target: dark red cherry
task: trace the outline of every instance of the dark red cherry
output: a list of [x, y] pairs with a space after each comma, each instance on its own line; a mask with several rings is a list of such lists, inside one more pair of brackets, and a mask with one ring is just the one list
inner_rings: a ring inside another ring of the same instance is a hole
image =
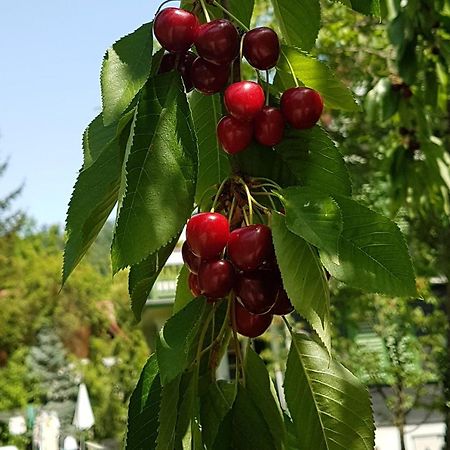
[[198, 272], [201, 262], [201, 258], [194, 254], [188, 242], [186, 240], [183, 244], [182, 249], [182, 257], [185, 264], [191, 273], [198, 274]]
[[230, 72], [230, 68], [228, 65], [220, 66], [212, 64], [202, 58], [198, 57], [192, 64], [190, 75], [193, 84], [196, 89], [204, 94], [210, 95], [219, 92], [224, 89], [228, 81]]
[[202, 293], [202, 292], [199, 285], [199, 280], [197, 275], [193, 273], [190, 273], [188, 278], [188, 282], [189, 288], [191, 292], [194, 297], [198, 297], [203, 294]]
[[200, 265], [198, 277], [200, 288], [203, 294], [209, 298], [215, 299], [222, 298], [228, 295], [234, 284], [234, 267], [226, 260], [217, 260], [215, 261], [205, 261]]
[[256, 141], [263, 145], [272, 147], [280, 143], [284, 135], [285, 123], [282, 113], [278, 108], [266, 106], [257, 114], [254, 120], [254, 136]]
[[271, 28], [264, 27], [260, 27], [251, 30], [245, 34], [243, 42], [243, 53], [248, 62], [254, 67], [261, 70], [267, 70], [272, 68], [277, 64], [280, 52], [280, 46], [278, 36]]
[[274, 260], [274, 250], [272, 240], [272, 234], [270, 228], [262, 224], [257, 224], [237, 229], [231, 232], [227, 247], [227, 253], [229, 258], [236, 267], [241, 270], [248, 271], [259, 269], [265, 262]]
[[238, 56], [239, 50], [239, 35], [235, 26], [229, 21], [225, 19], [217, 19], [199, 26], [195, 42], [195, 46], [200, 57], [214, 64], [221, 65], [229, 64]]
[[184, 54], [165, 53], [162, 58], [158, 72], [159, 73], [166, 73], [171, 71], [177, 69], [181, 75], [185, 86], [186, 92], [190, 92], [193, 88], [191, 77], [191, 68], [194, 60], [197, 58], [195, 54], [189, 51]]
[[237, 332], [244, 336], [251, 338], [257, 337], [263, 334], [269, 327], [272, 321], [273, 316], [271, 314], [259, 315], [255, 315], [249, 312], [237, 301], [234, 304], [234, 316], [235, 322], [233, 326]]
[[177, 54], [171, 53], [165, 53], [162, 58], [161, 61], [158, 71], [159, 74], [167, 73], [175, 69], [176, 64]]
[[291, 302], [286, 292], [283, 287], [279, 287], [278, 290], [275, 304], [271, 310], [271, 314], [278, 315], [286, 315], [290, 313], [295, 309]]
[[313, 127], [320, 118], [323, 108], [323, 102], [322, 98], [318, 92], [312, 89], [303, 87], [297, 87], [286, 90], [281, 97], [281, 110], [286, 121], [290, 123], [291, 126], [298, 129], [304, 129]]
[[178, 69], [182, 77], [185, 87], [186, 92], [190, 92], [194, 87], [192, 82], [191, 75], [192, 66], [194, 62], [197, 57], [193, 52], [188, 51], [183, 55], [180, 58]]
[[270, 271], [255, 271], [253, 272], [245, 272], [237, 278], [235, 292], [244, 307], [250, 312], [254, 314], [267, 314], [273, 307], [277, 298], [278, 286], [276, 278]]
[[223, 251], [228, 241], [230, 233], [229, 228], [229, 224], [225, 216], [218, 213], [205, 213], [197, 214], [191, 217], [187, 224], [186, 233], [187, 240], [193, 253], [201, 258], [206, 260], [217, 259]]
[[252, 121], [255, 116], [260, 112], [264, 105], [265, 97], [262, 87], [257, 83], [250, 81], [241, 81], [232, 84], [225, 89], [224, 97], [225, 105], [229, 113], [238, 120], [245, 121]]
[[163, 48], [171, 52], [185, 52], [191, 47], [196, 37], [199, 24], [197, 17], [189, 12], [179, 8], [169, 7], [159, 12], [155, 18], [154, 23], [154, 32], [157, 39]]
[[219, 122], [217, 126], [217, 136], [225, 152], [232, 154], [238, 153], [246, 149], [251, 144], [253, 133], [253, 127], [251, 123], [240, 121], [231, 116], [224, 116]]

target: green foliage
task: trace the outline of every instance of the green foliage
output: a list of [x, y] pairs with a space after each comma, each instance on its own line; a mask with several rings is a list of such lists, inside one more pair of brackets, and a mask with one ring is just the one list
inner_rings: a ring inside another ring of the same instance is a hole
[[325, 252], [320, 254], [326, 268], [334, 277], [351, 285], [369, 291], [401, 296], [414, 295], [416, 291], [414, 274], [406, 243], [397, 225], [385, 217], [347, 198], [339, 196], [333, 196], [342, 212], [343, 228], [339, 243], [339, 264], [334, 263]]
[[288, 295], [297, 311], [304, 317], [316, 332], [329, 351], [331, 349], [330, 326], [329, 314], [330, 304], [329, 290], [324, 271], [314, 248], [301, 238], [289, 231], [286, 226], [285, 219], [281, 216], [274, 215], [272, 225], [273, 239], [279, 267], [281, 271], [284, 286]]
[[283, 191], [283, 201], [286, 211], [286, 225], [292, 232], [303, 238], [311, 244], [324, 251], [332, 257], [338, 258], [338, 247], [339, 239], [342, 229], [342, 218], [340, 209], [334, 200], [325, 194], [316, 192], [308, 188], [300, 187], [291, 187]]
[[201, 323], [204, 318], [203, 313], [205, 309], [205, 301], [200, 298], [198, 301], [191, 302], [184, 308], [169, 319], [161, 331], [160, 336], [157, 342], [157, 354], [160, 373], [163, 386], [178, 376], [187, 367], [192, 343], [195, 338]]
[[118, 218], [112, 249], [113, 271], [138, 263], [170, 242], [180, 231], [193, 209], [197, 170], [197, 148], [190, 126], [188, 106], [180, 77], [174, 74], [159, 76], [149, 81], [143, 91], [136, 112], [133, 141], [126, 166], [127, 176], [127, 187]]
[[195, 200], [197, 204], [201, 204], [203, 195], [206, 190], [217, 184], [219, 184], [231, 173], [230, 164], [226, 155], [222, 150], [216, 134], [216, 126], [223, 114], [220, 98], [219, 94], [206, 96], [198, 92], [193, 92], [189, 99], [194, 127], [198, 142], [199, 158], [199, 165]]
[[285, 395], [293, 421], [297, 440], [300, 448], [312, 448], [336, 450], [342, 448], [364, 450], [374, 447], [374, 426], [368, 394], [363, 385], [344, 367], [330, 358], [326, 351], [313, 341], [306, 337], [298, 334], [293, 334], [291, 347], [287, 364], [285, 384]]
[[103, 105], [103, 119], [106, 126], [110, 125], [119, 120], [122, 114], [131, 103], [136, 95], [142, 88], [150, 74], [152, 62], [153, 37], [152, 34], [153, 23], [148, 23], [143, 25], [132, 33], [122, 38], [118, 41], [107, 51], [103, 62], [101, 76], [102, 95]]
[[276, 18], [278, 22], [284, 38], [289, 45], [298, 47], [303, 50], [308, 51], [313, 47], [319, 32], [320, 26], [321, 13], [320, 2], [315, 0], [271, 0], [274, 10]]
[[138, 449], [142, 448], [151, 449], [156, 449], [156, 441], [158, 430], [158, 412], [160, 405], [160, 396], [161, 386], [156, 355], [154, 354], [150, 358], [144, 367], [135, 390], [131, 397], [129, 407], [127, 436], [125, 449]]
[[178, 241], [179, 236], [176, 236], [173, 240], [153, 254], [151, 255], [141, 262], [131, 267], [129, 277], [129, 292], [131, 300], [131, 308], [137, 320], [140, 320], [141, 314], [152, 288]]

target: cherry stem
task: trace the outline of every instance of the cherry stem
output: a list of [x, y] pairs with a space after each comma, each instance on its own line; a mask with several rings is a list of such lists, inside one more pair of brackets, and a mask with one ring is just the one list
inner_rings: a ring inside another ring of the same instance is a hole
[[235, 212], [236, 203], [236, 199], [234, 196], [233, 198], [230, 209], [228, 215], [228, 220], [231, 224], [233, 218], [234, 210]]
[[249, 31], [249, 28], [244, 24], [234, 15], [230, 12], [224, 7], [221, 4], [214, 0], [212, 4], [216, 6], [220, 9], [237, 23], [243, 30], [248, 31]]
[[165, 4], [175, 1], [176, 0], [167, 0], [162, 3], [161, 4], [157, 10], [155, 16], [159, 13]]
[[282, 49], [281, 52], [284, 58], [285, 58], [288, 65], [296, 87], [300, 87], [299, 86], [298, 80], [296, 76], [292, 65], [289, 59], [286, 54]]
[[205, 189], [205, 191], [203, 193], [197, 206], [200, 208], [203, 203], [204, 200], [206, 195], [208, 192], [216, 189], [216, 185], [213, 185]]
[[200, 0], [200, 3], [206, 19], [206, 20], [208, 24], [211, 20], [211, 18], [207, 9], [207, 7], [204, 0]]
[[249, 226], [250, 224], [247, 214], [244, 207], [243, 209], [242, 207], [242, 212], [244, 216], [244, 219], [246, 226]]
[[269, 70], [264, 71], [266, 72], [266, 106], [269, 106], [270, 91], [269, 76]]
[[293, 331], [292, 327], [291, 326], [285, 316], [282, 316], [282, 320], [283, 320], [290, 333], [294, 332]]
[[277, 190], [282, 190], [281, 186], [274, 181], [268, 178], [261, 177], [260, 177], [253, 178], [253, 181], [257, 181], [257, 182], [261, 181], [267, 184], [260, 184], [263, 185], [269, 185], [273, 187]]
[[219, 187], [215, 197], [213, 203], [211, 210], [211, 212], [214, 212], [217, 205], [218, 199], [224, 188], [224, 187], [228, 180], [228, 178], [227, 178], [223, 180]]
[[250, 223], [253, 223], [253, 206], [252, 204], [254, 200], [247, 185], [244, 181], [245, 180], [240, 179], [240, 181], [244, 188], [246, 192], [248, 205], [249, 209], [249, 215]]
[[239, 61], [239, 69], [240, 79], [242, 79], [243, 67], [243, 39], [241, 39], [240, 44]]
[[235, 346], [236, 354], [236, 390], [238, 385], [239, 377], [239, 365], [241, 370], [243, 385], [245, 386], [245, 374], [243, 361], [240, 344], [239, 340], [237, 336], [236, 329], [235, 302], [236, 301], [233, 297], [232, 310], [231, 309], [232, 326], [233, 338]]

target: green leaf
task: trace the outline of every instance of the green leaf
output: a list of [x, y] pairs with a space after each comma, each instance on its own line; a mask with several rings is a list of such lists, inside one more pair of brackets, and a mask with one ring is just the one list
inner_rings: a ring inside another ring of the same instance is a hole
[[177, 281], [176, 293], [175, 298], [173, 312], [176, 313], [185, 307], [189, 303], [194, 299], [189, 287], [188, 281], [189, 275], [189, 269], [184, 265], [183, 265], [178, 276]]
[[340, 210], [335, 201], [329, 196], [305, 187], [291, 187], [286, 189], [282, 192], [286, 213], [286, 224], [289, 230], [301, 237], [311, 244], [326, 252], [332, 257], [336, 259], [338, 255], [338, 248], [339, 240], [342, 229], [342, 219]]
[[381, 13], [380, 0], [334, 0], [335, 2], [338, 1], [343, 4], [351, 8], [355, 11], [359, 12], [366, 15], [373, 15], [381, 18]]
[[251, 18], [252, 18], [255, 0], [248, 0], [244, 1], [240, 0], [229, 0], [229, 11], [246, 26], [250, 27]]
[[[289, 75], [291, 66], [295, 75], [305, 86], [315, 89], [322, 95], [325, 106], [332, 109], [339, 109], [349, 111], [356, 111], [360, 108], [355, 101], [352, 93], [342, 82], [337, 79], [327, 65], [296, 48], [284, 45], [283, 44], [281, 56], [277, 66], [278, 70]], [[284, 76], [282, 80], [288, 80], [290, 84], [283, 87], [287, 88], [295, 85], [291, 75], [290, 77]]]
[[118, 120], [121, 115], [130, 104], [136, 95], [144, 85], [150, 74], [152, 61], [153, 39], [152, 31], [153, 23], [146, 23], [132, 33], [123, 37], [119, 40], [107, 51], [103, 61], [101, 76], [101, 81], [103, 108], [103, 119], [106, 126]]
[[273, 239], [278, 263], [286, 291], [295, 308], [309, 323], [330, 352], [331, 347], [330, 326], [330, 296], [328, 284], [320, 261], [314, 249], [304, 240], [288, 230], [283, 216], [275, 214], [272, 217], [272, 227]]
[[397, 225], [387, 218], [371, 210], [348, 198], [340, 196], [333, 196], [341, 209], [343, 220], [343, 229], [339, 244], [339, 264], [333, 263], [327, 255], [321, 254], [322, 260], [328, 271], [336, 278], [352, 286], [368, 292], [376, 292], [391, 295], [403, 296], [414, 295], [416, 291], [414, 273], [411, 261], [404, 238]]
[[149, 81], [143, 90], [137, 109], [134, 137], [126, 167], [127, 173], [127, 187], [122, 206], [119, 213], [112, 249], [113, 270], [116, 271], [129, 265], [136, 264], [168, 243], [180, 232], [192, 212], [193, 207], [197, 166], [197, 150], [194, 137], [189, 123], [190, 114], [180, 77], [174, 73], [157, 76]]
[[212, 383], [200, 402], [201, 406], [201, 418], [203, 439], [208, 449], [213, 448], [221, 425], [227, 415], [232, 409], [235, 397], [235, 384], [223, 381], [219, 381], [216, 383]]
[[177, 236], [170, 242], [156, 252], [150, 255], [141, 262], [131, 267], [129, 275], [129, 291], [131, 302], [131, 308], [137, 320], [140, 320], [142, 311], [149, 296], [151, 290], [156, 280], [171, 254], [177, 243], [179, 236]]
[[308, 52], [314, 45], [320, 29], [320, 23], [321, 15], [320, 2], [316, 0], [271, 0], [274, 10], [276, 18], [280, 26], [281, 31], [285, 41], [289, 44], [300, 48]]
[[162, 388], [161, 401], [159, 413], [159, 425], [156, 450], [171, 450], [174, 448], [176, 427], [177, 423], [177, 414], [178, 406], [181, 375], [178, 375], [175, 379], [168, 383]]
[[84, 161], [83, 165], [83, 169], [86, 169], [93, 164], [98, 157], [108, 144], [115, 138], [116, 134], [117, 124], [112, 124], [104, 127], [102, 114], [99, 114], [87, 127], [83, 134], [82, 147], [83, 145], [83, 157]]
[[246, 388], [252, 399], [260, 411], [272, 435], [275, 449], [284, 449], [283, 445], [286, 435], [286, 431], [282, 416], [282, 412], [275, 397], [274, 388], [265, 364], [257, 354], [249, 347], [246, 353], [245, 360]]
[[202, 316], [205, 309], [205, 302], [203, 298], [199, 298], [195, 302], [191, 302], [183, 309], [171, 317], [166, 323], [160, 333], [156, 346], [156, 350], [161, 376], [163, 386], [178, 376], [187, 366], [189, 362], [190, 351], [190, 347], [197, 334], [199, 328], [202, 322]]
[[247, 450], [251, 449], [266, 450], [274, 450], [276, 447], [272, 436], [268, 426], [263, 416], [251, 395], [252, 394], [239, 384], [238, 393], [233, 408], [232, 435], [233, 444], [232, 448], [235, 450]]
[[153, 354], [149, 359], [143, 369], [139, 380], [130, 400], [128, 412], [128, 422], [125, 448], [128, 450], [152, 450], [156, 449], [156, 442], [158, 430], [158, 412], [160, 408], [160, 399], [161, 387], [156, 354]]
[[237, 166], [244, 173], [256, 177], [264, 177], [272, 180], [284, 187], [299, 184], [299, 180], [295, 176], [290, 167], [284, 162], [280, 153], [266, 147], [254, 143], [243, 152], [232, 156]]
[[287, 131], [283, 140], [276, 148], [277, 153], [285, 163], [285, 164], [294, 175], [298, 184], [311, 187], [315, 190], [327, 193], [334, 193], [346, 195], [351, 195], [351, 184], [349, 176], [344, 160], [333, 142], [324, 130], [319, 127], [315, 127], [311, 129], [302, 131], [296, 130], [291, 130]]
[[67, 240], [65, 245], [62, 282], [64, 283], [86, 253], [96, 238], [117, 202], [124, 151], [130, 127], [126, 125], [121, 134], [106, 144], [101, 151], [95, 146], [96, 159], [80, 171], [69, 204], [66, 221], [66, 232]]
[[334, 450], [350, 449], [355, 450], [366, 450], [374, 448], [374, 426], [369, 394], [366, 388], [344, 367], [330, 358], [326, 350], [306, 336], [294, 334], [288, 358], [285, 380], [285, 393], [287, 402], [295, 428], [298, 445], [300, 449]]
[[217, 124], [222, 116], [222, 108], [219, 94], [207, 96], [195, 91], [191, 95], [189, 100], [192, 114], [193, 121], [198, 143], [199, 159], [199, 164], [197, 185], [195, 198], [196, 202], [199, 206], [204, 193], [207, 189], [214, 185], [220, 184], [231, 172], [230, 163], [217, 138], [216, 129]]

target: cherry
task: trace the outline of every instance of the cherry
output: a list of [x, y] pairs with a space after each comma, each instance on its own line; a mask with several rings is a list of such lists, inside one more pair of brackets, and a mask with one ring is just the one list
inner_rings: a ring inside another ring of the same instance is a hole
[[254, 272], [247, 272], [238, 277], [235, 290], [236, 294], [243, 305], [247, 310], [253, 314], [267, 314], [273, 307], [277, 298], [278, 286], [276, 282], [276, 278], [269, 271], [256, 271]]
[[182, 249], [182, 257], [185, 264], [191, 273], [198, 274], [198, 272], [201, 262], [201, 258], [194, 254], [188, 242], [186, 240], [183, 244]]
[[233, 323], [233, 327], [236, 331], [242, 335], [250, 338], [254, 338], [259, 336], [263, 334], [269, 327], [272, 321], [273, 316], [270, 314], [260, 315], [256, 315], [249, 312], [237, 301], [234, 304], [234, 315], [235, 323]]
[[228, 221], [225, 216], [217, 213], [200, 213], [191, 217], [187, 224], [186, 234], [187, 240], [194, 254], [206, 260], [215, 259], [219, 257], [227, 243], [230, 234]]
[[191, 68], [194, 61], [197, 58], [195, 54], [189, 51], [184, 54], [165, 53], [162, 58], [158, 72], [159, 73], [166, 73], [176, 69], [180, 72], [185, 86], [186, 92], [190, 92], [193, 88], [191, 77]]
[[203, 294], [212, 299], [222, 298], [228, 295], [234, 284], [234, 269], [230, 262], [223, 260], [217, 260], [215, 261], [205, 261], [200, 265], [198, 277], [200, 287]]
[[278, 290], [275, 304], [271, 310], [271, 314], [278, 315], [285, 315], [290, 313], [295, 309], [291, 302], [285, 290], [281, 287], [279, 287]]
[[195, 46], [200, 57], [214, 64], [221, 65], [230, 64], [237, 56], [239, 52], [239, 35], [235, 26], [229, 21], [225, 19], [217, 19], [199, 26], [195, 42]]
[[277, 64], [280, 52], [280, 46], [278, 36], [271, 28], [265, 27], [260, 27], [251, 30], [245, 34], [243, 41], [243, 53], [248, 62], [254, 67], [260, 70], [267, 70], [272, 68]]
[[270, 228], [262, 224], [257, 224], [237, 229], [231, 232], [229, 239], [227, 248], [228, 256], [231, 261], [238, 269], [246, 271], [255, 270], [262, 266], [266, 262], [274, 259], [274, 250], [272, 240], [272, 234]]
[[163, 48], [171, 52], [185, 52], [191, 47], [196, 37], [199, 26], [198, 18], [191, 13], [182, 9], [173, 7], [169, 7], [159, 12], [155, 18], [154, 23], [154, 32], [157, 39]]
[[217, 136], [225, 152], [232, 154], [238, 153], [246, 149], [251, 144], [253, 133], [253, 126], [248, 122], [242, 122], [231, 116], [224, 116], [219, 122], [217, 126]]
[[220, 66], [212, 64], [199, 57], [192, 63], [190, 74], [193, 85], [199, 91], [207, 95], [219, 92], [224, 88], [228, 81], [230, 70], [230, 66]]
[[242, 81], [231, 84], [225, 91], [224, 96], [225, 105], [229, 113], [238, 120], [245, 121], [252, 121], [255, 116], [263, 108], [265, 99], [264, 91], [260, 85], [251, 81]]
[[304, 129], [313, 127], [320, 117], [323, 109], [323, 101], [319, 93], [313, 89], [302, 87], [297, 87], [286, 90], [281, 97], [281, 110], [286, 120], [295, 128], [300, 129]]
[[203, 294], [202, 293], [201, 288], [200, 290], [199, 280], [197, 275], [193, 273], [190, 273], [188, 279], [188, 284], [191, 292], [194, 297], [198, 297]]
[[280, 143], [282, 140], [284, 134], [285, 122], [282, 113], [278, 108], [266, 106], [257, 114], [254, 120], [254, 136], [257, 142], [263, 145], [272, 147]]

